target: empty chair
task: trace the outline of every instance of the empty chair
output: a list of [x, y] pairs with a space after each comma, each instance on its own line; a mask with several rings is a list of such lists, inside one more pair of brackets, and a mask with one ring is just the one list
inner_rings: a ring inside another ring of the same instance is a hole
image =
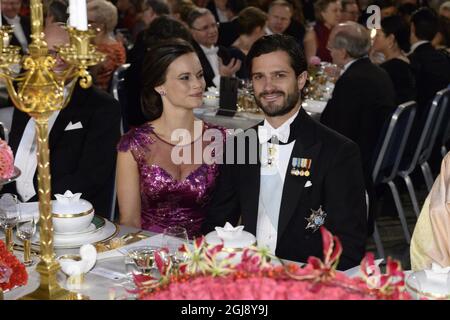
[[[407, 225], [405, 216], [397, 188], [394, 182], [395, 177], [397, 176], [400, 163], [414, 120], [417, 105], [413, 100], [400, 105], [392, 115], [383, 134], [381, 135], [379, 149], [376, 155], [372, 172], [372, 177], [374, 186], [383, 184], [387, 184], [391, 191], [400, 220], [406, 241], [410, 243], [411, 236]], [[384, 255], [384, 252], [378, 232], [377, 224], [375, 222], [375, 229], [374, 238], [377, 246], [377, 250]]]
[[126, 116], [126, 109], [127, 107], [124, 83], [125, 74], [130, 65], [129, 63], [120, 66], [116, 69], [113, 75], [111, 84], [110, 91], [114, 98], [120, 102], [121, 107], [122, 121], [122, 125], [121, 127], [122, 133], [127, 132], [129, 128], [128, 123]]
[[441, 125], [443, 125], [443, 119], [448, 103], [444, 103], [448, 100], [448, 89], [445, 89], [438, 92], [433, 100], [428, 112], [427, 117], [414, 152], [413, 156], [407, 159], [403, 159], [398, 175], [403, 178], [407, 187], [413, 206], [415, 212], [417, 216], [420, 214], [420, 210], [412, 181], [410, 175], [415, 169], [419, 165], [423, 174], [428, 190], [430, 191], [434, 180], [428, 162]]

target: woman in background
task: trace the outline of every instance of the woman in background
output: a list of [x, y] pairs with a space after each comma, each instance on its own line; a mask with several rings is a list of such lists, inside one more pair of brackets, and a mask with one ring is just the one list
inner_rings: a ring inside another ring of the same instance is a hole
[[389, 75], [394, 85], [396, 96], [396, 105], [409, 101], [415, 100], [416, 94], [415, 79], [411, 69], [410, 62], [405, 53], [409, 52], [410, 48], [410, 41], [409, 43], [410, 32], [409, 27], [401, 16], [395, 15], [381, 19], [381, 29], [377, 29], [377, 33], [371, 50], [377, 52], [384, 54], [384, 62], [380, 65]]
[[304, 41], [305, 54], [307, 59], [307, 62], [310, 63], [310, 59], [314, 56], [318, 56], [323, 61], [332, 62], [332, 58], [330, 52], [327, 48], [328, 41], [332, 28], [339, 23], [341, 14], [341, 8], [339, 0], [317, 0], [314, 4], [316, 15], [316, 23], [313, 28], [307, 31]]
[[[205, 217], [205, 208], [207, 204], [218, 174], [218, 165], [213, 161], [215, 156], [221, 155], [220, 149], [224, 141], [225, 131], [194, 119], [193, 109], [202, 106], [205, 83], [201, 64], [192, 46], [184, 40], [176, 39], [159, 42], [148, 50], [143, 67], [143, 86], [142, 99], [143, 107], [148, 115], [150, 121], [139, 127], [133, 129], [123, 136], [118, 146], [117, 171], [117, 190], [120, 213], [120, 223], [126, 225], [155, 232], [161, 232], [170, 225], [182, 226], [186, 229], [190, 238], [201, 235], [200, 229]], [[178, 130], [189, 133], [181, 143], [173, 134]], [[214, 139], [202, 139], [206, 130], [213, 135]], [[186, 161], [179, 161], [175, 157], [181, 154]]]
[[114, 35], [114, 30], [117, 24], [117, 9], [111, 2], [104, 0], [93, 0], [87, 3], [88, 22], [100, 30], [94, 40], [94, 42], [100, 52], [104, 53], [106, 56], [105, 60], [91, 69], [91, 73], [97, 86], [106, 91], [108, 90], [114, 72], [118, 67], [126, 62], [126, 51], [121, 42], [117, 41]]

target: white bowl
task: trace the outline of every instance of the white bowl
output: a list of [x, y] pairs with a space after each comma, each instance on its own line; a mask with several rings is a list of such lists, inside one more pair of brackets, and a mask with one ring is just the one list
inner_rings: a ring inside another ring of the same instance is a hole
[[87, 229], [90, 225], [94, 217], [94, 209], [91, 203], [83, 199], [77, 199], [70, 202], [59, 201], [61, 200], [52, 201], [52, 216], [54, 231], [58, 233], [73, 233], [80, 232]]
[[215, 107], [219, 106], [219, 101], [220, 97], [218, 93], [210, 92], [205, 92], [203, 96], [203, 104], [208, 107]]

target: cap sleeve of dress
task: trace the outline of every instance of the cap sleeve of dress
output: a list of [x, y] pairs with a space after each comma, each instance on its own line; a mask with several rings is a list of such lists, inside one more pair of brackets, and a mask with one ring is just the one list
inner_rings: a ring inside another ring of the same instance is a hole
[[132, 129], [123, 135], [120, 140], [117, 146], [117, 150], [120, 152], [126, 152], [130, 151], [137, 162], [143, 160], [149, 150], [150, 145], [155, 142], [154, 138], [152, 137], [153, 129], [150, 124], [146, 124]]

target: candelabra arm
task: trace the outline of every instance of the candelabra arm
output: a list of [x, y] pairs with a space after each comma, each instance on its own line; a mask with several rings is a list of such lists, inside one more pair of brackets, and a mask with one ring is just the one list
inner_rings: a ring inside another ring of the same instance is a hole
[[0, 77], [4, 79], [6, 82], [6, 86], [9, 98], [10, 98], [13, 103], [19, 110], [22, 110], [27, 107], [24, 105], [22, 100], [20, 99], [18, 94], [15, 89], [14, 84], [14, 78], [8, 75], [4, 74], [0, 74]]

